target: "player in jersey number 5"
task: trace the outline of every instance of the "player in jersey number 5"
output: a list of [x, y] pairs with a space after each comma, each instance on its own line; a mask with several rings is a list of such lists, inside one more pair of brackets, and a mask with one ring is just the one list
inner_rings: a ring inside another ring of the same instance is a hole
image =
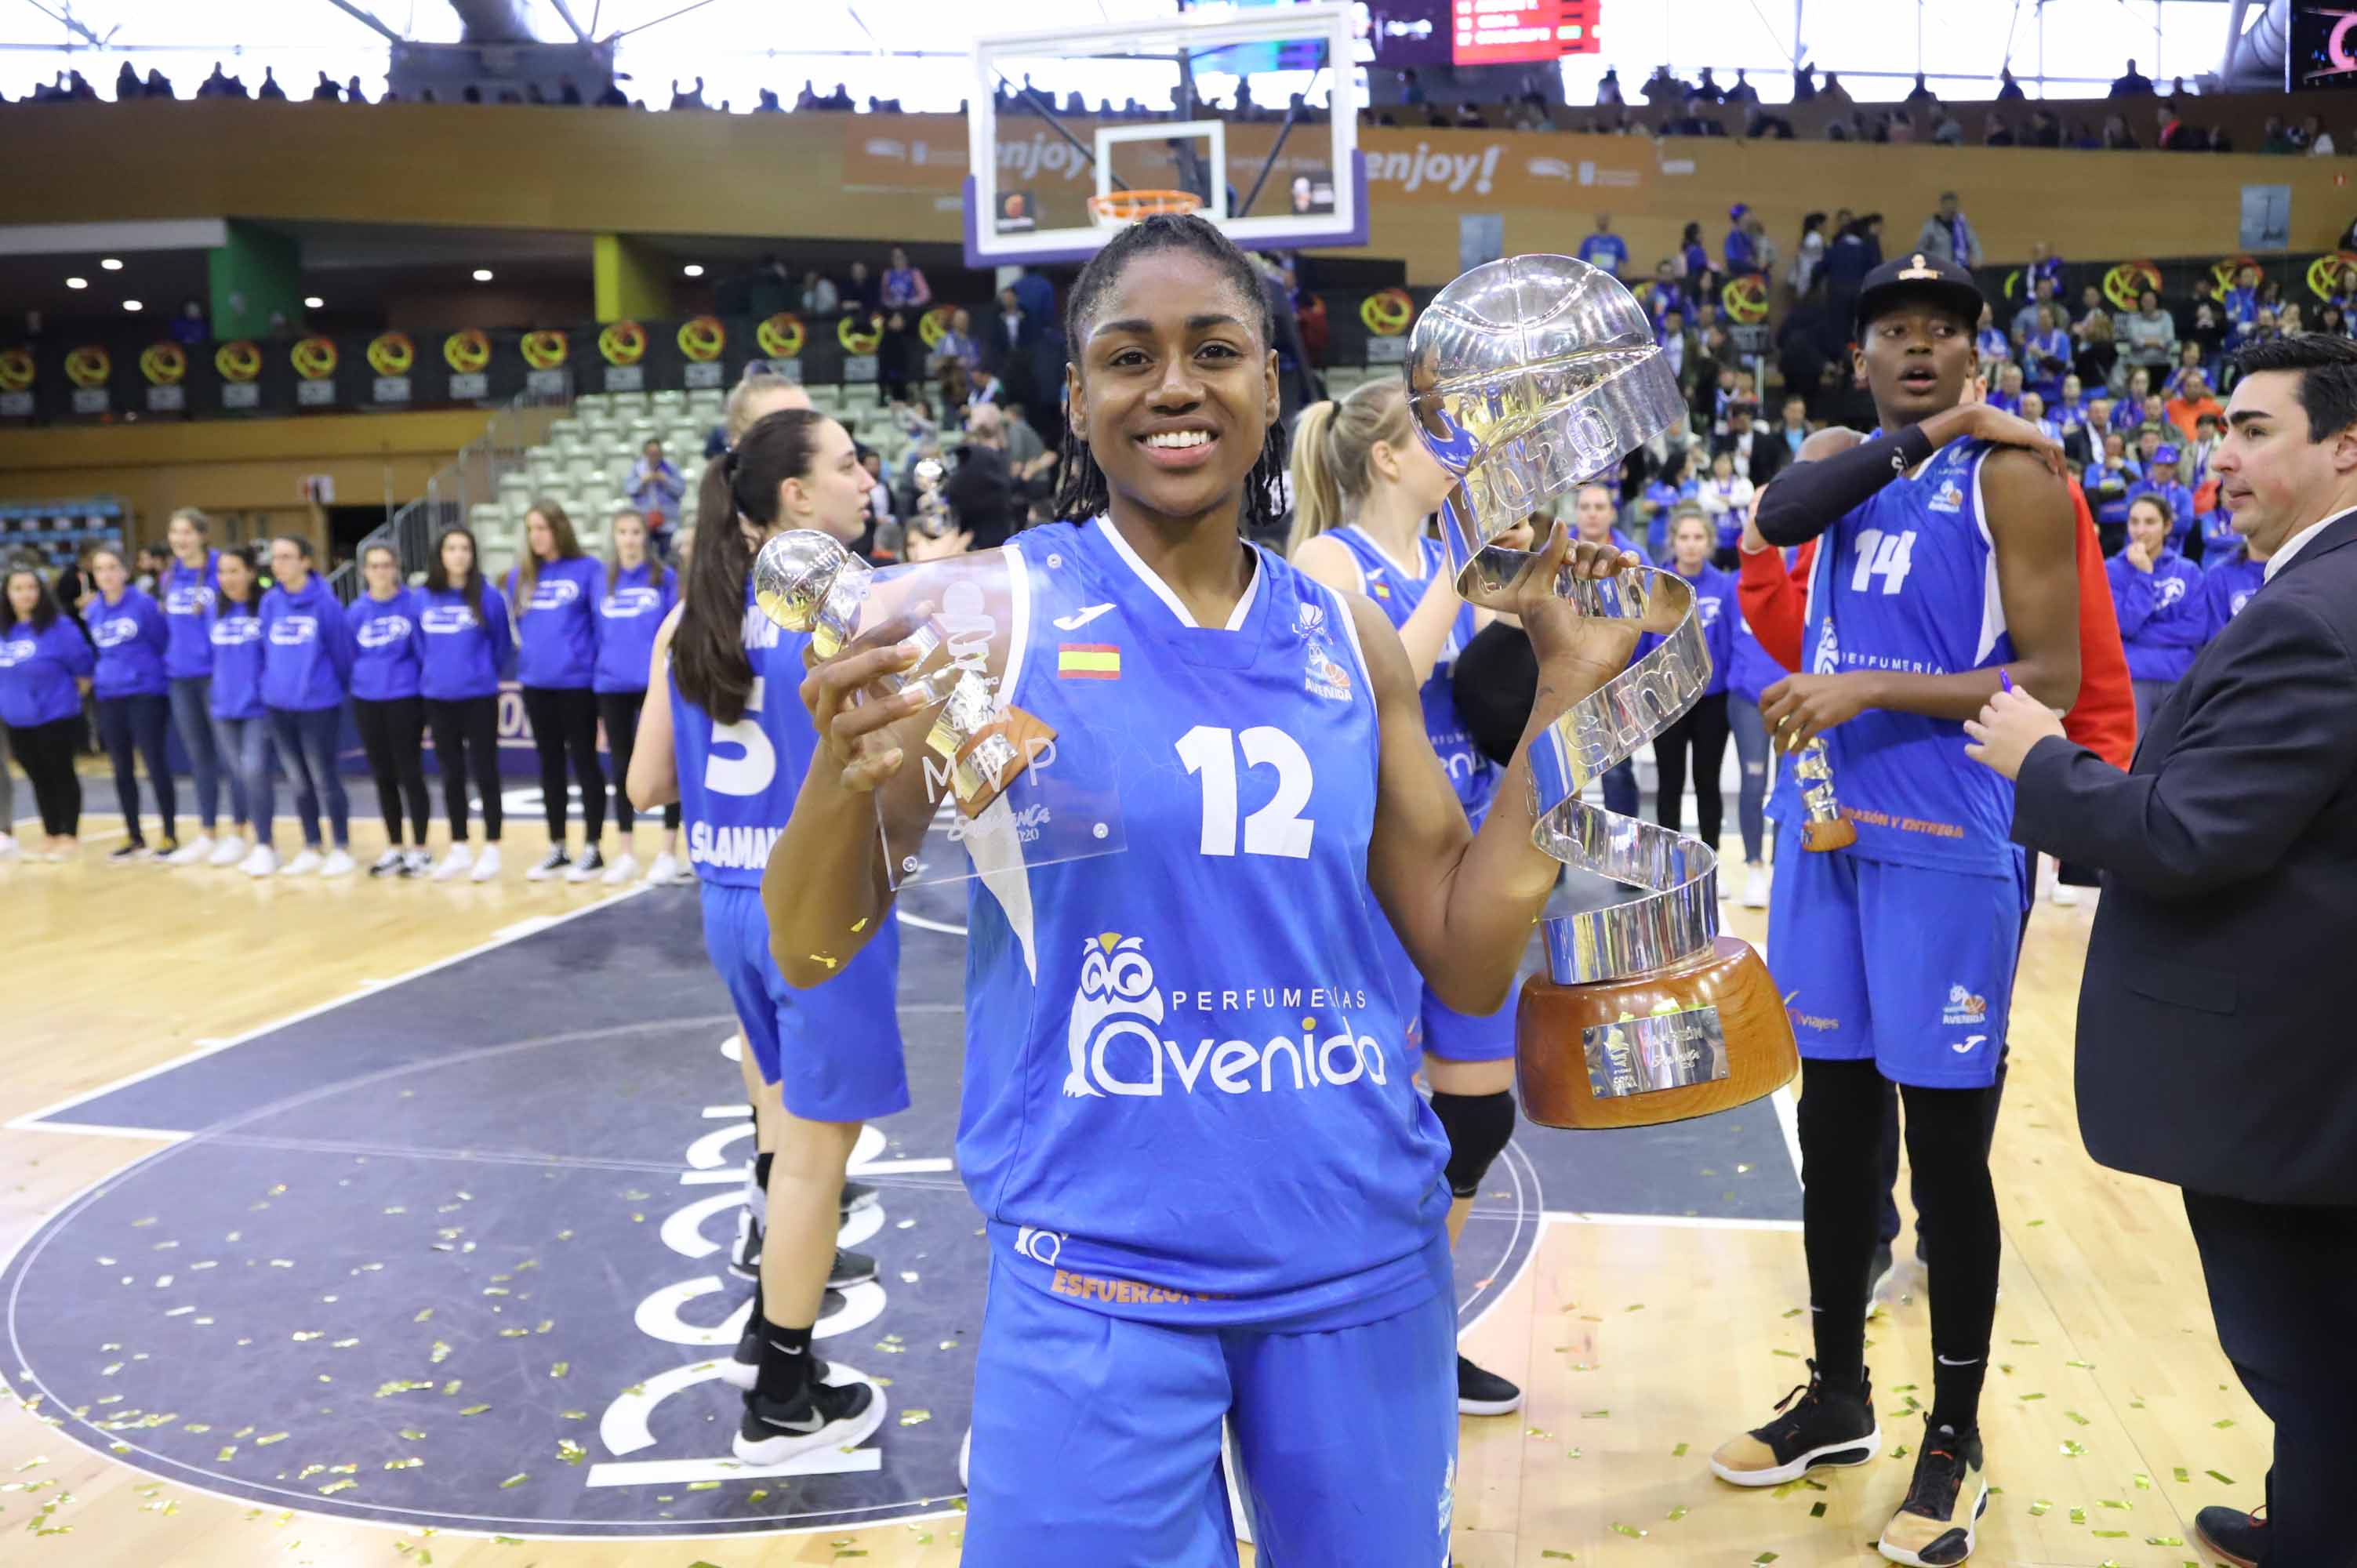
[[[1122, 801], [1125, 853], [1043, 865], [1001, 863], [969, 884], [969, 985], [959, 1170], [991, 1225], [993, 1268], [977, 1359], [965, 1558], [970, 1564], [1235, 1563], [1219, 1471], [1222, 1423], [1231, 1423], [1267, 1560], [1426, 1568], [1448, 1555], [1458, 1408], [1444, 1130], [1414, 1088], [1405, 1021], [1377, 929], [1383, 918], [1445, 1003], [1477, 1016], [1501, 1006], [1560, 866], [1534, 847], [1528, 762], [1518, 757], [1477, 832], [1430, 744], [1414, 671], [1389, 619], [1369, 600], [1321, 585], [1243, 537], [1275, 521], [1284, 455], [1270, 324], [1254, 267], [1208, 221], [1157, 215], [1117, 233], [1073, 285], [1064, 324], [1074, 355], [1056, 521], [1021, 532], [1006, 548], [1039, 638], [1062, 616], [1090, 613], [1086, 679], [1035, 642], [1001, 696], [1099, 757]], [[928, 714], [874, 683], [914, 661], [888, 626], [809, 672], [802, 690], [822, 743], [770, 865], [773, 950], [790, 983], [818, 983], [891, 916], [875, 800], [896, 843], [930, 813], [917, 756]], [[1540, 663], [1535, 727], [1620, 671], [1634, 649], [1634, 624], [1585, 620], [1554, 591], [1559, 573], [1605, 577], [1634, 561], [1555, 530], [1512, 596]]]

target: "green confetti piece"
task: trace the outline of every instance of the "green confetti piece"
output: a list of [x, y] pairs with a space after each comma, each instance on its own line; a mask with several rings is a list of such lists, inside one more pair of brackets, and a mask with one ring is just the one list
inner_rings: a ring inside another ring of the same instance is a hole
[[1689, 1444], [1682, 1442], [1675, 1445], [1673, 1451], [1673, 1457], [1681, 1457], [1685, 1456], [1689, 1449]]
[[1823, 1501], [1819, 1501], [1812, 1504], [1810, 1511], [1812, 1518], [1824, 1518], [1827, 1511], [1827, 1504]]
[[2233, 1478], [2215, 1469], [2205, 1470], [2206, 1475], [2224, 1486], [2232, 1487], [2237, 1484]]
[[2145, 1543], [2148, 1545], [2176, 1547], [2182, 1547], [2184, 1543], [2182, 1538], [2174, 1536], [2158, 1536], [2146, 1538]]
[[2102, 1539], [2127, 1539], [2130, 1531], [2117, 1530], [2097, 1530], [2090, 1532], [2093, 1537]]
[[1633, 1304], [1623, 1310], [1626, 1312], [1632, 1312], [1643, 1310], [1645, 1304], [1640, 1303]]
[[2105, 1498], [2098, 1500], [2104, 1508], [2123, 1511], [2131, 1511], [2131, 1505], [2125, 1501]]
[[1576, 1554], [1554, 1549], [1544, 1549], [1541, 1553], [1542, 1559], [1572, 1562], [1577, 1561]]
[[2177, 1466], [2172, 1468], [2174, 1479], [2180, 1484], [2190, 1484], [2190, 1472], [2186, 1467]]
[[1908, 1456], [1910, 1450], [1909, 1446], [1905, 1444], [1900, 1444], [1892, 1449], [1889, 1456], [1894, 1459], [1902, 1459]]
[[2050, 1501], [2042, 1498], [2034, 1500], [2029, 1506], [2029, 1513], [2034, 1517], [2041, 1517], [2052, 1508]]
[[502, 1480], [498, 1486], [502, 1489], [511, 1489], [525, 1483], [528, 1479], [527, 1473], [517, 1473]]
[[1777, 1356], [1791, 1359], [1801, 1359], [1798, 1352], [1790, 1349], [1777, 1348], [1771, 1352]]
[[2061, 1446], [2061, 1451], [2064, 1455], [2074, 1458], [2085, 1455], [2089, 1451], [2085, 1446], [2074, 1441], [2065, 1441]]
[[[1804, 1309], [1796, 1307], [1781, 1315], [1782, 1318], [1789, 1319], [1802, 1316]], [[1770, 1553], [1762, 1560], [1772, 1561], [1775, 1554]]]
[[2037, 1346], [2040, 1342], [2035, 1339], [2015, 1338], [2009, 1341], [2012, 1345], [2020, 1346]]
[[1752, 1561], [1756, 1568], [1764, 1568], [1765, 1564], [1772, 1563], [1778, 1560], [1779, 1554], [1771, 1551], [1765, 1551], [1756, 1556]]
[[2037, 1228], [2042, 1226], [2047, 1222], [2043, 1219], [2036, 1219], [2026, 1222], [2029, 1228]]
[[1580, 1412], [1582, 1419], [1604, 1419], [1609, 1417], [1610, 1413], [1609, 1408]]
[[1690, 1511], [1688, 1507], [1682, 1504], [1674, 1507], [1666, 1517], [1671, 1521], [1682, 1520]]
[[1614, 1522], [1609, 1527], [1613, 1531], [1631, 1539], [1644, 1539], [1648, 1532], [1641, 1529], [1623, 1523]]
[[2087, 1514], [2083, 1508], [2073, 1507], [2069, 1511], [2070, 1521], [2075, 1524], [2084, 1525], [2087, 1521]]
[[2081, 1359], [2072, 1359], [2065, 1362], [2066, 1366], [2076, 1369], [2093, 1369], [2093, 1363]]
[[2217, 1429], [2227, 1429], [2235, 1426], [2235, 1422], [2231, 1418], [2222, 1418], [2212, 1423], [2213, 1427]]
[[[517, 1538], [501, 1535], [495, 1535], [491, 1538], [494, 1544], [508, 1545], [524, 1544], [522, 1538]], [[700, 1568], [710, 1568], [710, 1565], [700, 1565]]]
[[692, 1492], [716, 1490], [722, 1483], [716, 1480], [709, 1480], [689, 1483], [687, 1489]]
[[458, 1413], [463, 1417], [470, 1417], [483, 1413], [489, 1411], [492, 1407], [486, 1403], [464, 1408]]
[[2017, 1396], [2019, 1400], [2025, 1402], [2044, 1400], [2047, 1396], [2042, 1391], [2026, 1393]]
[[2081, 1413], [2072, 1410], [2065, 1410], [2064, 1414], [2074, 1423], [2083, 1426], [2091, 1425], [2091, 1421]]
[[2134, 1484], [2138, 1490], [2154, 1490], [2154, 1483], [2150, 1476], [2138, 1471], [2133, 1477]]

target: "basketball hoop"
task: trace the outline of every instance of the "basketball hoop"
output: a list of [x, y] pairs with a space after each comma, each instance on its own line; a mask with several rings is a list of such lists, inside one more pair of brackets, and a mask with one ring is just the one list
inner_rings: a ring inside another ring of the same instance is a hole
[[1133, 223], [1156, 214], [1189, 214], [1200, 210], [1203, 200], [1191, 192], [1168, 189], [1135, 189], [1090, 196], [1086, 201], [1093, 221], [1100, 228], [1113, 228]]

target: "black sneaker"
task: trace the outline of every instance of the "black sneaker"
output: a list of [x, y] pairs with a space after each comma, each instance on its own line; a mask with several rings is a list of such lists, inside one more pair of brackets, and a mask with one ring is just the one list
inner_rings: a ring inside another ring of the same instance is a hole
[[1988, 1490], [1983, 1471], [1983, 1445], [1977, 1430], [1960, 1434], [1951, 1426], [1928, 1427], [1905, 1503], [1892, 1517], [1877, 1544], [1880, 1554], [1889, 1561], [1919, 1568], [1944, 1568], [1965, 1562], [1975, 1548], [1977, 1520], [1987, 1507]]
[[1781, 1413], [1768, 1424], [1725, 1443], [1710, 1458], [1710, 1467], [1721, 1479], [1743, 1487], [1769, 1487], [1797, 1479], [1816, 1466], [1857, 1466], [1874, 1458], [1880, 1441], [1878, 1423], [1871, 1405], [1871, 1374], [1863, 1376], [1855, 1390], [1834, 1390], [1824, 1384], [1812, 1359], [1810, 1382], [1789, 1392], [1776, 1408]]
[[2265, 1558], [2268, 1542], [2267, 1526], [2263, 1509], [2247, 1513], [2230, 1507], [2213, 1505], [2199, 1509], [2194, 1524], [2202, 1545], [2212, 1556], [2236, 1568], [2254, 1568]]
[[570, 858], [561, 844], [551, 848], [543, 858], [526, 872], [527, 880], [535, 882], [552, 880], [561, 875], [571, 864]]
[[846, 1179], [843, 1185], [840, 1205], [840, 1217], [846, 1219], [855, 1212], [874, 1207], [878, 1200], [878, 1190], [873, 1186]]
[[1886, 1242], [1878, 1245], [1875, 1251], [1870, 1268], [1867, 1301], [1869, 1307], [1889, 1283], [1895, 1273], [1896, 1265], [1892, 1246]]
[[731, 1446], [736, 1458], [748, 1465], [777, 1466], [803, 1455], [829, 1449], [853, 1447], [874, 1434], [882, 1423], [887, 1405], [882, 1391], [866, 1380], [844, 1385], [813, 1381], [795, 1400], [781, 1402], [766, 1400], [757, 1391], [746, 1395], [743, 1419]]
[[827, 1283], [830, 1289], [839, 1290], [877, 1280], [879, 1272], [877, 1260], [872, 1256], [845, 1249], [837, 1249]]
[[597, 844], [593, 843], [587, 846], [582, 854], [565, 873], [565, 879], [570, 883], [578, 883], [597, 880], [603, 873], [607, 864]]
[[[752, 1314], [729, 1360], [721, 1364], [721, 1379], [734, 1387], [748, 1392], [757, 1388], [761, 1342], [760, 1326], [763, 1321], [758, 1294]], [[813, 1351], [812, 1356], [812, 1376], [820, 1383], [829, 1382], [833, 1369], [828, 1362]], [[822, 1307], [823, 1315], [833, 1308]]]
[[1460, 1353], [1458, 1358], [1458, 1408], [1461, 1414], [1488, 1416], [1510, 1413], [1521, 1408], [1523, 1399], [1523, 1391], [1510, 1380], [1477, 1366]]
[[740, 1209], [737, 1239], [727, 1263], [727, 1273], [740, 1279], [758, 1282], [762, 1246], [763, 1230], [748, 1209]]

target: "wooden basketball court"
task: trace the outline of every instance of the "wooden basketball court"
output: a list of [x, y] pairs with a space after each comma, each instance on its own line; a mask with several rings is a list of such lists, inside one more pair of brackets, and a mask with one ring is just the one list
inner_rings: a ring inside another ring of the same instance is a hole
[[[1534, 1254], [1467, 1336], [1470, 1354], [1528, 1389], [1523, 1412], [1465, 1423], [1455, 1508], [1455, 1560], [1464, 1568], [1652, 1563], [1814, 1565], [1874, 1562], [1870, 1541], [1903, 1493], [1929, 1389], [1928, 1312], [1920, 1273], [1905, 1265], [1868, 1333], [1887, 1458], [1773, 1492], [1740, 1493], [1710, 1477], [1704, 1456], [1806, 1377], [1805, 1284], [1797, 1225], [1788, 1220], [1581, 1215], [1553, 1188]], [[2070, 1032], [2091, 908], [2040, 908], [2033, 921], [2012, 1024], [2013, 1070], [1995, 1157], [2007, 1254], [1984, 1421], [1993, 1498], [1976, 1563], [2169, 1568], [2202, 1562], [2190, 1522], [2200, 1505], [2259, 1500], [2269, 1434], [2217, 1351], [2192, 1245], [2174, 1190], [2098, 1170], [2075, 1135]], [[615, 901], [608, 889], [522, 883], [520, 871], [544, 846], [537, 823], [515, 822], [507, 843], [511, 875], [495, 886], [249, 882], [234, 875], [82, 865], [0, 866], [12, 929], [0, 1125], [312, 1009], [312, 1036], [333, 1040], [336, 1010], [393, 979]], [[862, 1559], [881, 1568], [958, 1561], [958, 1502], [890, 1526], [762, 1533], [559, 1539], [368, 1522], [223, 1495], [142, 1468], [67, 1434], [55, 1410], [0, 1406], [0, 1561], [229, 1567], [262, 1563], [748, 1568]], [[153, 1135], [0, 1126], [0, 1257], [15, 1251], [77, 1196], [168, 1145]], [[1765, 917], [1727, 906], [1729, 929], [1760, 940]], [[1695, 1176], [1734, 1186], [1743, 1174], [1704, 1156]], [[619, 961], [583, 983], [628, 986], [631, 969]], [[354, 829], [363, 865], [382, 843], [373, 822]], [[1576, 1135], [1523, 1127], [1521, 1144]], [[477, 1006], [509, 1006], [499, 986], [485, 986]], [[111, 847], [96, 817], [91, 847]], [[0, 1369], [20, 1382], [16, 1349]]]

